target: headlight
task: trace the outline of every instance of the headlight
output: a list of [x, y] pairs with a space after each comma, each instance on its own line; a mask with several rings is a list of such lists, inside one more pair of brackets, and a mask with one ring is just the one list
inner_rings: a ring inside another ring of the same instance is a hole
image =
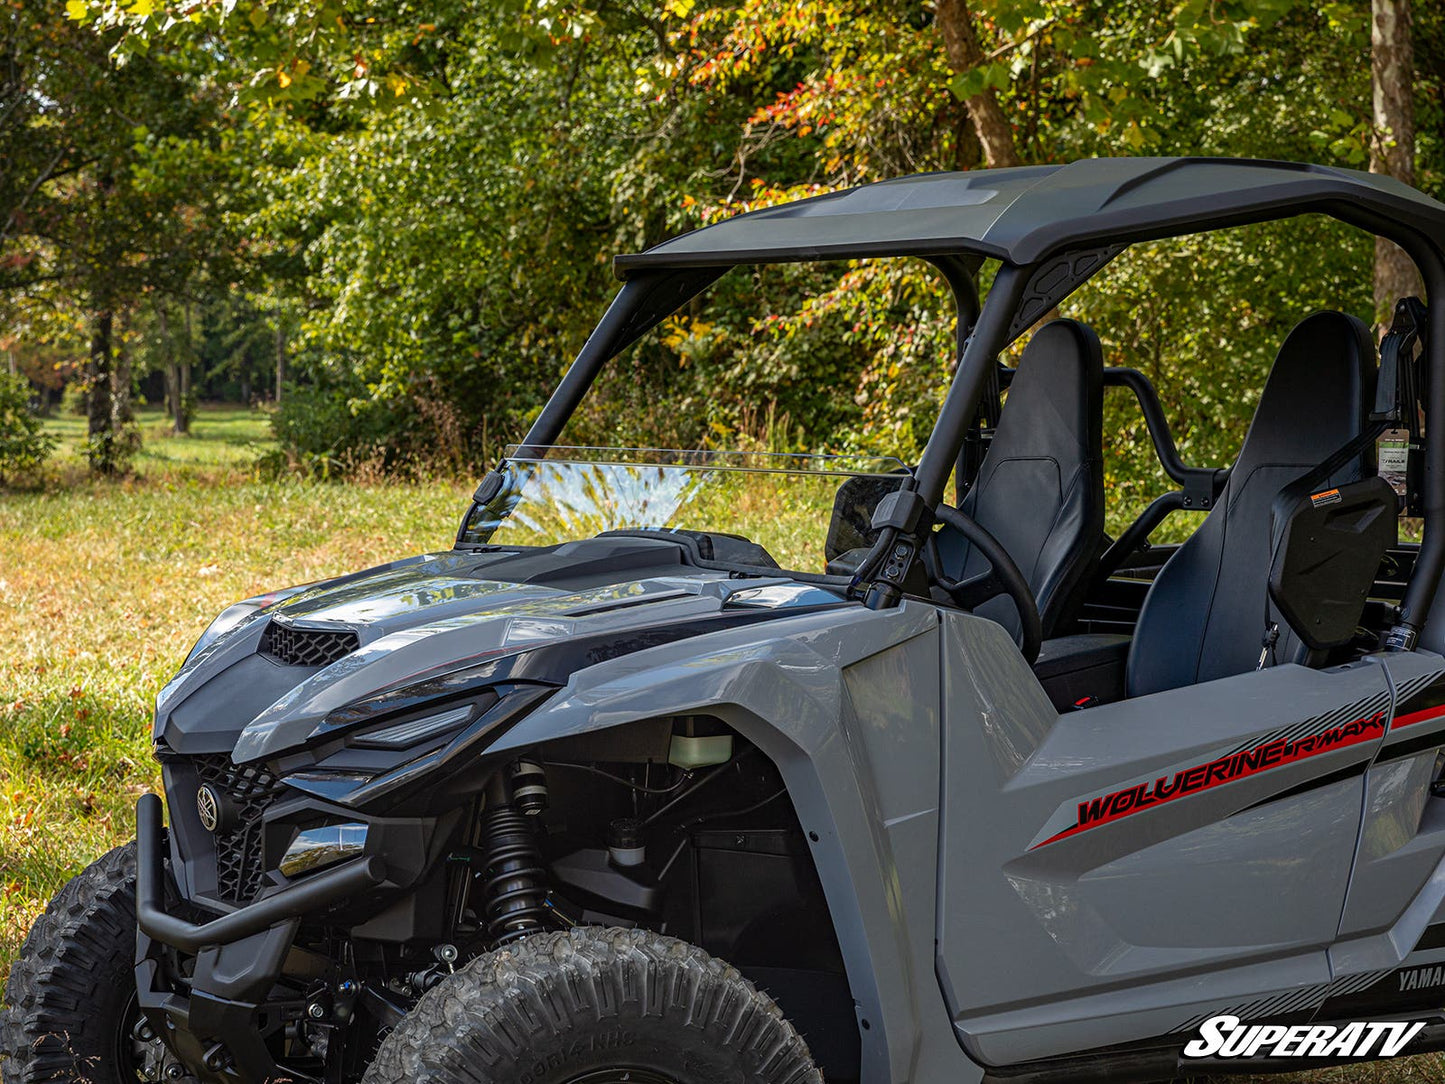
[[470, 702], [449, 710], [394, 724], [356, 735], [351, 741], [352, 746], [363, 748], [398, 749], [409, 747], [454, 728], [469, 720], [475, 706]]
[[286, 877], [291, 878], [362, 854], [365, 848], [369, 827], [361, 823], [346, 823], [304, 830], [292, 842], [281, 859], [279, 869]]
[[394, 804], [398, 791], [407, 790], [414, 796], [414, 805], [425, 806], [432, 797], [444, 803], [460, 801], [457, 791], [445, 788], [434, 796], [426, 795], [427, 778], [446, 779], [465, 773], [478, 755], [540, 703], [556, 692], [556, 686], [527, 682], [476, 691], [474, 699], [460, 703], [453, 697], [447, 707], [418, 705], [408, 718], [367, 719], [353, 707], [332, 714], [328, 730], [340, 738], [326, 748], [315, 762], [284, 773], [283, 782], [295, 790], [354, 809], [367, 809], [385, 801]]

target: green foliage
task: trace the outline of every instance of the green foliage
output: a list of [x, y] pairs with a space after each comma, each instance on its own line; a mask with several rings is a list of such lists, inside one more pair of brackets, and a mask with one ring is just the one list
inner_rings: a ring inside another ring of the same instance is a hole
[[0, 122], [7, 166], [0, 178], [0, 306], [24, 347], [68, 351], [72, 368], [84, 371], [92, 403], [91, 468], [101, 474], [123, 474], [137, 440], [128, 422], [136, 342], [148, 336], [140, 310], [153, 308], [156, 297], [174, 299], [239, 281], [249, 260], [227, 225], [250, 199], [248, 132], [215, 92], [214, 56], [182, 49], [157, 49], [112, 62], [120, 31], [95, 32], [41, 0], [16, 0], [0, 28]]
[[62, 394], [60, 409], [63, 414], [76, 417], [88, 417], [89, 407], [84, 382], [79, 380], [74, 380], [65, 386]]
[[[1040, 161], [1134, 152], [1244, 155], [1357, 164], [1365, 153], [1369, 94], [1367, 7], [1191, 3], [1168, 9], [1139, 4], [985, 3], [977, 8], [987, 64], [957, 76], [945, 70], [936, 28], [909, 5], [788, 4], [782, 0], [748, 0], [740, 5], [698, 7], [672, 40], [680, 46], [676, 81], [714, 107], [726, 95], [758, 103], [733, 143], [733, 167], [687, 178], [681, 227], [891, 173], [975, 164], [977, 153], [956, 100], [989, 85], [998, 91], [1023, 156]], [[800, 270], [766, 292], [734, 271], [696, 312], [681, 315], [665, 338], [694, 380], [681, 388], [661, 352], [651, 364], [632, 358], [626, 376], [606, 385], [597, 415], [637, 417], [639, 383], [666, 404], [668, 421], [689, 410], [727, 429], [747, 402], [774, 402], [794, 419], [811, 447], [848, 446], [917, 457], [951, 373], [954, 314], [936, 273], [920, 264], [861, 264], [842, 268]], [[1101, 326], [1119, 364], [1141, 364], [1166, 384], [1257, 388], [1275, 347], [1292, 322], [1320, 304], [1355, 308], [1370, 279], [1367, 238], [1318, 224], [1199, 238], [1171, 256], [1159, 248], [1132, 253], [1069, 309]], [[1190, 449], [1227, 462], [1243, 434], [1248, 405], [1199, 417], [1199, 400], [1180, 394], [1181, 426], [1197, 435]], [[1142, 452], [1121, 465], [1121, 518], [1156, 487], [1157, 470]], [[828, 389], [832, 401], [822, 408], [799, 393], [799, 385]], [[1201, 345], [1200, 322], [1219, 330], [1208, 349]], [[1141, 306], [1153, 315], [1147, 336], [1139, 328]], [[809, 183], [769, 183], [774, 178], [810, 178]]]
[[[1086, 320], [1099, 332], [1107, 364], [1139, 368], [1156, 385], [1182, 457], [1190, 465], [1226, 466], [1233, 460], [1278, 348], [1294, 324], [1314, 310], [1335, 307], [1369, 322], [1372, 310], [1372, 238], [1325, 218], [1313, 216], [1135, 247], [1123, 254], [1062, 307], [1065, 315]], [[1105, 423], [1109, 529], [1116, 534], [1155, 496], [1176, 486], [1163, 475], [1138, 406], [1129, 393], [1116, 389], [1107, 396]], [[1173, 535], [1193, 529], [1194, 522], [1169, 520]], [[1312, 253], [1309, 268], [1297, 267], [1297, 253]]]
[[[288, 464], [308, 472], [413, 469], [425, 458], [468, 472], [522, 434], [615, 288], [606, 257], [741, 211], [898, 173], [981, 164], [963, 99], [987, 87], [998, 97], [1024, 161], [1051, 162], [1098, 154], [1230, 154], [1360, 165], [1369, 143], [1368, 5], [1364, 0], [1083, 4], [1061, 0], [978, 0], [971, 5], [984, 61], [971, 71], [952, 71], [927, 0], [886, 0], [862, 6], [834, 0], [679, 0], [645, 9], [559, 0], [505, 0], [497, 5], [389, 0], [356, 8], [323, 0], [75, 0], [63, 26], [98, 34], [134, 79], [146, 70], [205, 90], [188, 92], [220, 122], [202, 145], [165, 109], [137, 137], [131, 174], [160, 194], [203, 167], [215, 178], [193, 221], [219, 226], [231, 249], [182, 261], [182, 279], [206, 295], [197, 311], [198, 381], [231, 394], [271, 388], [272, 328], [282, 322], [294, 394], [274, 422]], [[931, 268], [905, 262], [737, 271], [606, 370], [563, 439], [591, 444], [746, 444], [764, 425], [788, 447], [918, 454], [953, 368], [953, 306]], [[1368, 278], [1368, 242], [1355, 233], [1269, 227], [1130, 253], [1067, 308], [1099, 325], [1115, 361], [1142, 366], [1172, 388], [1188, 453], [1225, 462], [1243, 434], [1249, 398], [1287, 326], [1317, 304], [1356, 308]], [[1440, 17], [1420, 9], [1421, 182], [1437, 191], [1444, 175], [1438, 109]], [[1117, 489], [1124, 515], [1160, 484], [1134, 419], [1122, 412]]]
[[1416, 169], [1418, 185], [1438, 198], [1445, 190], [1445, 6], [1437, 4], [1415, 4], [1412, 11], [1416, 69], [1417, 155]]
[[[502, 0], [483, 6], [452, 0], [375, 0], [364, 5], [348, 5], [332, 0], [66, 0], [65, 18], [107, 37], [118, 63], [125, 65], [162, 52], [200, 58], [230, 87], [233, 104], [278, 107], [330, 122], [341, 116], [362, 117], [406, 105], [448, 99], [455, 91], [453, 67], [458, 57], [456, 46], [477, 21], [497, 27], [496, 44], [510, 54], [529, 59], [540, 69], [550, 65], [553, 51], [591, 37], [599, 40], [613, 27], [604, 8], [596, 10], [564, 0]], [[666, 6], [684, 9], [692, 5], [684, 0]]]
[[33, 482], [37, 479], [39, 468], [53, 451], [55, 439], [43, 431], [43, 422], [30, 411], [31, 392], [29, 382], [22, 377], [0, 369], [0, 483], [11, 481]]
[[[306, 285], [292, 341], [298, 372], [322, 386], [342, 388], [349, 419], [337, 446], [348, 453], [372, 438], [366, 417], [407, 421], [440, 399], [448, 413], [438, 424], [458, 432], [443, 448], [453, 460], [476, 460], [515, 433], [516, 421], [539, 408], [547, 386], [588, 332], [596, 311], [576, 299], [603, 299], [608, 288], [605, 259], [610, 169], [626, 160], [627, 147], [608, 140], [609, 130], [630, 128], [633, 94], [616, 80], [617, 63], [627, 64], [635, 38], [588, 46], [586, 56], [564, 56], [571, 44], [540, 52], [515, 36], [513, 12], [483, 7], [438, 23], [436, 45], [445, 55], [448, 94], [364, 116], [342, 133], [323, 132], [302, 115], [271, 115], [269, 145], [257, 174], [268, 200], [247, 227], [280, 250], [300, 246], [298, 269]], [[301, 428], [289, 425], [280, 435], [299, 460], [321, 454], [314, 441], [290, 445]]]
[[391, 403], [367, 397], [363, 388], [353, 383], [349, 388], [312, 386], [291, 388], [271, 417], [271, 430], [283, 453], [270, 461], [322, 479], [342, 475], [364, 466], [382, 471], [397, 468], [414, 454], [416, 416]]

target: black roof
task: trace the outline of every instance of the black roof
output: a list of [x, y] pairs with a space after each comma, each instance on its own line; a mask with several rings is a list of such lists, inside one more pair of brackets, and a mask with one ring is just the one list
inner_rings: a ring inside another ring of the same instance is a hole
[[1316, 165], [1227, 158], [1133, 158], [1088, 159], [1066, 164], [909, 176], [750, 212], [680, 236], [640, 253], [616, 257], [615, 268], [621, 278], [648, 269], [726, 267], [738, 264], [911, 255], [976, 254], [1026, 266], [1060, 250], [1147, 240], [1318, 211], [1396, 238], [1424, 239], [1445, 253], [1445, 205], [1388, 176]]

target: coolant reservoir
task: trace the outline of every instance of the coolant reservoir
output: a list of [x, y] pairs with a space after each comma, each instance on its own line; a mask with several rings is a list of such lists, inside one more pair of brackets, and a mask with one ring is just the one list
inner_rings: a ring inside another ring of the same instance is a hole
[[717, 720], [704, 717], [686, 717], [675, 721], [667, 761], [672, 765], [686, 770], [722, 764], [733, 758], [733, 735]]

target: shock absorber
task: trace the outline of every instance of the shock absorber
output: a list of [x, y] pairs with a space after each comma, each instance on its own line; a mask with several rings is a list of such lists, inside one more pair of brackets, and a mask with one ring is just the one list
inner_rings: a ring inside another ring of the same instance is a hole
[[481, 847], [485, 855], [482, 892], [488, 937], [497, 945], [506, 944], [547, 926], [545, 869], [533, 818], [546, 807], [546, 778], [538, 764], [520, 759], [507, 769], [496, 773], [488, 786], [481, 821]]

